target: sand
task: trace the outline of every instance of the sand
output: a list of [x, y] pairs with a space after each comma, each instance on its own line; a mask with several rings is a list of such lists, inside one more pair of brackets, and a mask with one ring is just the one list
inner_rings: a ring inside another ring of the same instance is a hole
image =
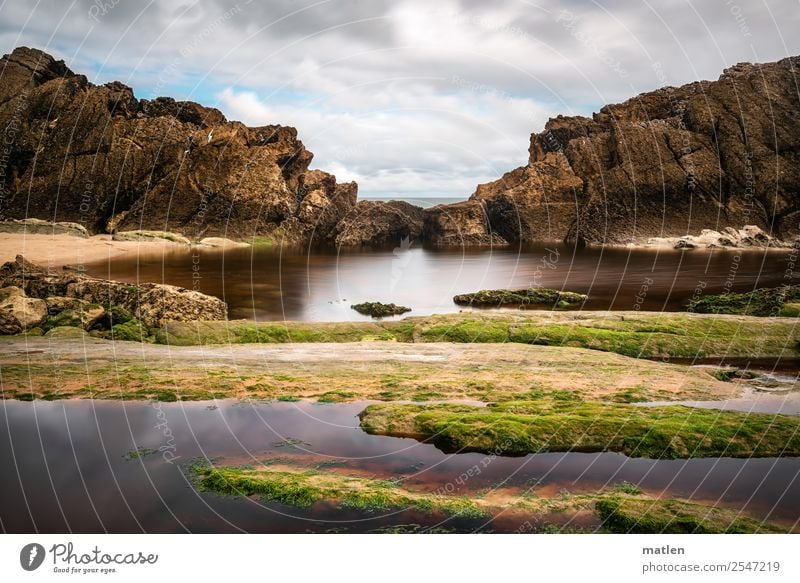
[[40, 234], [0, 233], [0, 263], [13, 260], [17, 254], [22, 254], [30, 261], [58, 269], [65, 265], [78, 266], [102, 262], [121, 255], [152, 255], [186, 247], [184, 245], [166, 240], [146, 241], [113, 241], [110, 234], [98, 235], [86, 238], [65, 234]]

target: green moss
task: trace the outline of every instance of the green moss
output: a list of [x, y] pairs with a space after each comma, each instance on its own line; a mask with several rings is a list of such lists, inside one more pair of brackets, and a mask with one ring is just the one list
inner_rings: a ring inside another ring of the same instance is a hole
[[645, 498], [622, 496], [609, 496], [596, 501], [595, 510], [602, 521], [604, 530], [615, 533], [670, 534], [710, 534], [733, 533], [783, 532], [781, 528], [741, 515], [738, 511], [677, 500], [656, 500]]
[[293, 395], [282, 395], [278, 396], [277, 400], [283, 402], [296, 402], [301, 400], [300, 398]]
[[544, 288], [529, 288], [517, 290], [484, 290], [477, 292], [458, 295], [454, 296], [453, 300], [455, 304], [460, 305], [487, 307], [497, 307], [506, 305], [527, 306], [539, 306], [553, 308], [565, 308], [580, 305], [587, 299], [587, 295]]
[[148, 336], [148, 331], [141, 322], [135, 319], [130, 319], [123, 323], [113, 325], [109, 336], [116, 341], [132, 341], [141, 342], [146, 340]]
[[725, 382], [729, 382], [735, 379], [752, 379], [758, 376], [756, 373], [736, 368], [717, 368], [715, 369], [709, 369], [709, 373], [718, 380]]
[[134, 450], [127, 452], [124, 457], [129, 460], [137, 460], [153, 454], [158, 453], [156, 450], [149, 448], [143, 447], [139, 447]]
[[488, 515], [474, 500], [455, 496], [439, 496], [405, 490], [400, 483], [314, 469], [288, 468], [269, 463], [256, 468], [238, 467], [215, 468], [199, 465], [192, 468], [198, 477], [197, 483], [200, 489], [230, 495], [258, 495], [265, 499], [300, 507], [307, 507], [318, 501], [325, 501], [342, 508], [352, 508], [368, 512], [381, 512], [413, 508], [426, 513], [437, 513], [466, 518], [482, 518]]
[[399, 321], [325, 323], [298, 322], [258, 323], [240, 321], [214, 322], [170, 323], [156, 333], [155, 342], [177, 345], [245, 343], [324, 342], [357, 342], [366, 339], [393, 338], [401, 342], [517, 343], [588, 348], [637, 357], [676, 357], [681, 358], [785, 355], [787, 349], [797, 351], [798, 330], [793, 319], [672, 313], [620, 313], [526, 312], [488, 314], [464, 313], [412, 318]]
[[318, 397], [318, 402], [325, 403], [332, 403], [343, 402], [355, 397], [355, 393], [348, 391], [328, 391]]
[[467, 320], [443, 325], [434, 325], [422, 332], [421, 339], [428, 342], [487, 343], [500, 343], [509, 341], [508, 327], [505, 323]]
[[784, 285], [776, 288], [759, 288], [749, 293], [728, 293], [716, 295], [707, 295], [689, 301], [685, 308], [689, 311], [700, 313], [731, 314], [758, 316], [795, 316], [799, 313], [795, 301], [800, 300], [800, 286]]
[[48, 316], [42, 325], [42, 329], [46, 332], [58, 327], [82, 327], [82, 320], [79, 312], [71, 310], [64, 310], [55, 315]]
[[536, 401], [519, 401], [492, 403], [485, 407], [448, 404], [425, 405], [387, 404], [370, 405], [360, 415], [362, 428], [369, 433], [400, 436], [413, 436], [431, 441], [446, 451], [477, 451], [510, 455], [544, 452], [579, 451], [591, 452], [612, 451], [635, 457], [668, 458], [713, 457], [752, 457], [800, 455], [800, 418], [794, 416], [728, 412], [679, 406], [645, 407], [625, 404], [569, 401], [543, 399]]

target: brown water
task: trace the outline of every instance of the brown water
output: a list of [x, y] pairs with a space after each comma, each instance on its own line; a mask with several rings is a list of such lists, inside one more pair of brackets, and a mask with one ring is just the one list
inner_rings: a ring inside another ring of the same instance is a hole
[[477, 290], [537, 286], [589, 293], [585, 309], [644, 310], [677, 310], [685, 300], [698, 294], [749, 290], [792, 282], [784, 278], [789, 253], [772, 250], [693, 250], [575, 249], [562, 246], [532, 247], [521, 249], [425, 249], [414, 247], [364, 251], [316, 250], [312, 251], [251, 248], [224, 251], [179, 249], [156, 255], [118, 257], [111, 262], [89, 266], [90, 275], [134, 282], [163, 282], [197, 290], [222, 298], [229, 304], [230, 317], [257, 320], [285, 320], [338, 321], [368, 319], [349, 308], [351, 304], [364, 301], [394, 302], [412, 308], [411, 316], [458, 311], [452, 300], [453, 295]]
[[[324, 404], [221, 401], [181, 403], [86, 401], [25, 402], [2, 401], [0, 415], [0, 469], [4, 481], [0, 504], [0, 523], [4, 532], [367, 532], [404, 526], [420, 531], [439, 529], [460, 532], [512, 532], [524, 526], [518, 518], [502, 515], [488, 520], [437, 518], [411, 511], [372, 513], [333, 508], [320, 503], [306, 510], [244, 497], [224, 497], [195, 490], [186, 466], [197, 457], [216, 463], [255, 463], [266, 458], [287, 457], [317, 464], [336, 464], [339, 469], [405, 481], [409, 488], [432, 492], [451, 484], [455, 492], [484, 491], [501, 486], [548, 495], [598, 490], [628, 481], [653, 494], [677, 496], [728, 506], [790, 525], [800, 518], [800, 458], [656, 460], [625, 457], [618, 454], [553, 453], [490, 459], [479, 453], [448, 454], [416, 440], [368, 435], [359, 429], [357, 415], [367, 403]], [[137, 447], [169, 450], [171, 462], [158, 453], [131, 460], [125, 455]], [[593, 520], [585, 517], [564, 526], [597, 527]], [[460, 477], [477, 463], [482, 471], [465, 480]]]

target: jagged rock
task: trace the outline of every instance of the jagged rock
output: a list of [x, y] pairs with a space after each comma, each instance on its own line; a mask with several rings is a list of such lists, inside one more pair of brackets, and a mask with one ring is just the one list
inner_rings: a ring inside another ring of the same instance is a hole
[[484, 201], [474, 200], [464, 202], [446, 205], [440, 205], [425, 210], [425, 217], [423, 234], [425, 241], [433, 245], [446, 246], [505, 246], [509, 242], [491, 228]]
[[289, 243], [333, 241], [335, 223], [356, 203], [356, 183], [338, 184], [332, 175], [308, 168], [313, 155], [305, 149], [294, 128], [275, 125], [250, 128], [238, 122], [230, 122], [216, 109], [164, 97], [151, 100], [138, 100], [130, 87], [116, 81], [99, 87], [42, 51], [21, 47], [0, 59], [3, 81], [0, 85], [0, 127], [14, 128], [6, 170], [6, 194], [0, 203], [0, 219], [29, 217], [81, 223], [94, 233], [133, 230], [175, 231], [191, 239], [217, 235], [238, 238], [274, 234]]
[[421, 238], [425, 216], [425, 212], [422, 208], [403, 201], [361, 201], [337, 224], [336, 244], [340, 246], [384, 245], [401, 245], [405, 239], [410, 243]]
[[[621, 104], [605, 106], [591, 118], [559, 116], [548, 121], [543, 132], [531, 134], [528, 164], [504, 175], [500, 180], [479, 186], [468, 202], [430, 210], [425, 235], [433, 242], [486, 242], [490, 232], [510, 242], [554, 239], [593, 243], [642, 243], [649, 237], [677, 237], [705, 228], [723, 232], [727, 226], [737, 230], [748, 224], [767, 231], [767, 236], [793, 241], [800, 232], [800, 102], [796, 87], [796, 72], [800, 64], [800, 57], [792, 57], [773, 63], [754, 65], [746, 63], [725, 70], [716, 82], [705, 81], [647, 92]], [[482, 225], [476, 202], [481, 202], [485, 217]], [[471, 236], [460, 236], [465, 229]]]
[[47, 308], [46, 304], [43, 300], [26, 297], [23, 291], [20, 287], [12, 286], [4, 286], [0, 291], [0, 310], [9, 314], [18, 322], [23, 329], [29, 329], [37, 326], [43, 322], [47, 316]]
[[[105, 315], [90, 304], [118, 307], [131, 313], [148, 327], [159, 327], [170, 321], [223, 320], [227, 318], [227, 306], [222, 300], [199, 292], [169, 285], [148, 283], [136, 285], [108, 280], [95, 279], [76, 273], [51, 273], [18, 255], [15, 261], [5, 263], [0, 269], [0, 287], [14, 286], [23, 289], [27, 299], [38, 298], [46, 317], [48, 305], [54, 310], [75, 310], [76, 305], [69, 300], [81, 300], [79, 306], [82, 325], [89, 327]], [[59, 297], [67, 298], [62, 300], [53, 299]]]

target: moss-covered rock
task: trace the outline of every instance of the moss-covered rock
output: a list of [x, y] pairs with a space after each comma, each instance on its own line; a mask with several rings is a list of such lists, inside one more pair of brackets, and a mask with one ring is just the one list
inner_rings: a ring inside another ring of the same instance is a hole
[[351, 305], [352, 309], [363, 315], [368, 315], [374, 318], [379, 318], [400, 315], [411, 311], [411, 308], [397, 305], [393, 303], [386, 304], [379, 302], [366, 302], [362, 303]]
[[690, 300], [686, 305], [687, 311], [700, 313], [731, 314], [758, 316], [795, 316], [800, 313], [799, 306], [796, 302], [800, 300], [800, 286], [794, 285], [785, 285], [775, 288], [759, 288], [751, 292], [743, 293], [728, 293], [713, 295], [707, 295]]
[[593, 452], [612, 451], [635, 457], [665, 458], [718, 457], [756, 457], [800, 455], [800, 418], [793, 416], [720, 411], [679, 406], [645, 407], [621, 403], [604, 403], [567, 399], [550, 398], [532, 401], [492, 403], [485, 407], [448, 404], [425, 405], [393, 404], [370, 405], [360, 414], [361, 426], [368, 433], [397, 436], [408, 436], [431, 441], [445, 451], [476, 451], [508, 455], [523, 455], [531, 453], [577, 451]]
[[529, 288], [516, 290], [484, 290], [472, 293], [462, 294], [454, 296], [453, 301], [458, 305], [482, 307], [498, 307], [507, 305], [520, 306], [537, 306], [551, 308], [567, 308], [581, 305], [587, 298], [585, 294], [542, 288]]

